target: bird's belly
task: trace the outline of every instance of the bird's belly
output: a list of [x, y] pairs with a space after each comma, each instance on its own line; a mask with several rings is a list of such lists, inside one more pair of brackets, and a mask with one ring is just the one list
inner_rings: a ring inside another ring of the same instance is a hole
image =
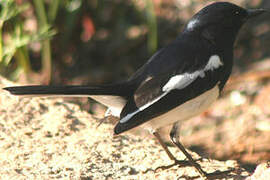
[[93, 99], [108, 107], [109, 109], [109, 110], [113, 116], [119, 117], [121, 112], [123, 108], [126, 103], [126, 100], [122, 97], [118, 96], [102, 95], [91, 95], [93, 96], [89, 96]]
[[181, 121], [186, 120], [197, 115], [198, 115], [203, 112], [218, 98], [219, 94], [219, 90], [218, 86], [215, 86], [215, 87], [207, 91], [203, 94], [199, 96], [194, 99], [190, 100], [171, 110], [166, 113], [165, 113], [160, 116], [154, 118], [147, 122], [143, 124], [143, 127], [151, 132], [155, 132], [156, 130], [160, 128], [174, 123], [178, 121]]

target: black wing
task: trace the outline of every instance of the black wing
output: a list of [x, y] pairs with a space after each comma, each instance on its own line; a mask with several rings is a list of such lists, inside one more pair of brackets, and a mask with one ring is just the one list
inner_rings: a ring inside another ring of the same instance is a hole
[[[121, 114], [121, 118], [120, 122], [116, 125], [115, 130], [115, 134], [118, 134], [128, 130], [148, 121], [153, 118], [165, 113], [174, 108], [184, 103], [189, 100], [194, 98], [216, 86], [220, 82], [215, 78], [215, 74], [220, 74], [217, 72], [207, 72], [204, 78], [199, 77], [189, 85], [182, 89], [176, 89], [172, 90], [168, 93], [163, 96], [164, 93], [162, 93], [159, 87], [153, 88], [151, 92], [152, 92], [156, 95], [156, 99], [152, 100], [153, 103], [148, 105], [147, 103], [145, 104], [147, 107], [142, 106], [138, 107], [137, 104], [141, 104], [141, 102], [136, 102], [136, 99], [131, 99], [126, 105], [123, 110]], [[142, 94], [141, 97], [148, 95], [146, 94]], [[150, 99], [154, 99], [152, 98], [147, 98], [144, 100]]]
[[[179, 46], [172, 46], [168, 49], [164, 49], [160, 52], [161, 54], [155, 55], [155, 59], [150, 59], [150, 61], [144, 69], [147, 73], [147, 68], [149, 68], [147, 75], [135, 92], [134, 97], [130, 98], [121, 113], [120, 121], [115, 128], [115, 134], [121, 133], [137, 126], [174, 108], [212, 88], [218, 84], [222, 79], [222, 75], [224, 71], [224, 67], [220, 67], [216, 69], [211, 69], [206, 71], [201, 74], [195, 71], [198, 70], [203, 70], [212, 54], [208, 51], [198, 54], [188, 52], [184, 53], [179, 52]], [[180, 78], [179, 88], [164, 90], [165, 85], [169, 82], [171, 78], [178, 75], [183, 75], [183, 79]], [[195, 73], [196, 77], [188, 76], [189, 75]], [[193, 48], [186, 48], [192, 51]], [[159, 61], [159, 64], [155, 63]], [[159, 67], [160, 71], [157, 71]], [[184, 63], [189, 61], [189, 63]]]

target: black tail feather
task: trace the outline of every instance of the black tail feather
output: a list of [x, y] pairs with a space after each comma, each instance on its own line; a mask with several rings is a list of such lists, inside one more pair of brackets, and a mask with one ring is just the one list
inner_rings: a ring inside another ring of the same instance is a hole
[[124, 83], [120, 84], [107, 85], [95, 86], [86, 86], [77, 85], [79, 86], [74, 85], [68, 86], [42, 86], [44, 85], [38, 86], [40, 85], [34, 86], [21, 86], [7, 87], [2, 89], [9, 91], [11, 94], [16, 95], [43, 95], [47, 96], [54, 95], [61, 95], [72, 96], [72, 95], [76, 96], [81, 95], [85, 96], [90, 95], [108, 95], [123, 96], [127, 96], [129, 95], [127, 94], [132, 92], [126, 88], [128, 88], [127, 83]]

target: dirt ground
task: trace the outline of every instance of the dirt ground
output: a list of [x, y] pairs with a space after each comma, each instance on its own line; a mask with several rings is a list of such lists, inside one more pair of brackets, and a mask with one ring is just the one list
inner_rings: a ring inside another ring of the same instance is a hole
[[[183, 179], [199, 179], [198, 174], [193, 167], [182, 167], [174, 166], [170, 169], [154, 171], [158, 166], [169, 165], [173, 163], [154, 139], [140, 130], [113, 137], [113, 126], [112, 122], [106, 122], [97, 128], [99, 121], [75, 104], [67, 102], [61, 98], [23, 98], [12, 96], [1, 90], [0, 95], [0, 173], [1, 179]], [[200, 154], [192, 153], [196, 160], [202, 158], [199, 163], [206, 172], [223, 171], [233, 169], [231, 173], [226, 173], [219, 179], [270, 179], [270, 165], [266, 163], [270, 156], [270, 145], [269, 120], [258, 105], [250, 105], [248, 98], [237, 91], [233, 91], [224, 95], [208, 112], [183, 124], [181, 137], [186, 147]], [[179, 159], [184, 160], [184, 156], [173, 146], [171, 149]], [[11, 85], [7, 80], [0, 78], [0, 88]], [[255, 169], [249, 168], [260, 164], [253, 176], [249, 177]], [[99, 114], [103, 109], [96, 108]], [[224, 161], [215, 160], [212, 158], [224, 159]], [[247, 166], [250, 173], [243, 168]], [[139, 137], [135, 134], [145, 134]]]

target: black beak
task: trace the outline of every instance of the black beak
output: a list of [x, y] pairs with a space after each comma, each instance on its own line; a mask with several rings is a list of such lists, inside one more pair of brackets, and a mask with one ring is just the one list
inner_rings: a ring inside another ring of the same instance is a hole
[[268, 11], [264, 10], [265, 9], [248, 9], [247, 11], [248, 15], [247, 18], [252, 18], [262, 14]]

